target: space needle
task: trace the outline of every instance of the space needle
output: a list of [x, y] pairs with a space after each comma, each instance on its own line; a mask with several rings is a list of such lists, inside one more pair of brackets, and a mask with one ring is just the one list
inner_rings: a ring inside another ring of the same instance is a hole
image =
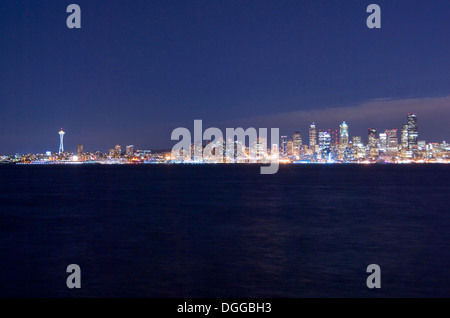
[[59, 133], [60, 139], [59, 154], [59, 155], [64, 152], [63, 140], [65, 132], [64, 132], [61, 127], [61, 131]]

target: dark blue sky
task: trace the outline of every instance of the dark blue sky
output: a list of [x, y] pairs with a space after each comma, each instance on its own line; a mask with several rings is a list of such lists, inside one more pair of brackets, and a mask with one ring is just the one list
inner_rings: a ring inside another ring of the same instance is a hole
[[[192, 127], [194, 119], [203, 119], [205, 126], [231, 127], [235, 125], [279, 127], [282, 134], [292, 134], [295, 129], [306, 134], [309, 122], [303, 118], [315, 120], [320, 129], [336, 128], [343, 119], [349, 123], [351, 135], [366, 135], [367, 127], [400, 128], [406, 119], [406, 113], [395, 105], [411, 103], [411, 112], [418, 112], [421, 139], [440, 141], [450, 136], [448, 121], [450, 113], [450, 0], [368, 1], [361, 0], [233, 1], [189, 1], [50, 0], [46, 1], [2, 0], [0, 4], [0, 153], [58, 151], [58, 131], [62, 126], [66, 132], [66, 150], [74, 150], [78, 143], [84, 144], [86, 150], [106, 150], [117, 144], [133, 144], [138, 148], [170, 148], [175, 143], [170, 140], [171, 131], [177, 127]], [[379, 4], [382, 11], [382, 29], [371, 30], [366, 27], [366, 7], [371, 3]], [[81, 6], [82, 13], [82, 29], [67, 29], [66, 24], [66, 7], [73, 2]], [[380, 107], [379, 117], [366, 110], [370, 107]], [[332, 117], [329, 111], [320, 111], [329, 107], [337, 111]]]

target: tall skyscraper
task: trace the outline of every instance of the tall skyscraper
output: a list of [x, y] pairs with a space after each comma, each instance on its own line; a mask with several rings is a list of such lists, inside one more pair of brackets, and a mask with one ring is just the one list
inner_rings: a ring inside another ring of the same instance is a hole
[[344, 152], [345, 150], [348, 146], [349, 141], [348, 126], [344, 121], [340, 126], [340, 136], [339, 141], [338, 156], [340, 160], [344, 159]]
[[418, 142], [418, 132], [417, 115], [414, 113], [409, 113], [407, 122], [408, 128], [408, 150], [413, 151], [417, 150]]
[[390, 156], [397, 156], [398, 154], [398, 144], [397, 129], [391, 129], [385, 131], [387, 138], [387, 154]]
[[62, 127], [60, 133], [59, 131], [60, 141], [59, 151], [58, 153], [60, 154], [64, 152], [63, 138], [64, 138], [65, 133], [62, 129]]
[[401, 157], [405, 158], [407, 157], [408, 147], [408, 124], [406, 124], [402, 126], [401, 135]]
[[319, 144], [320, 154], [322, 159], [327, 159], [329, 154], [331, 151], [331, 136], [329, 132], [327, 131], [319, 131]]
[[373, 159], [379, 155], [379, 150], [377, 144], [377, 129], [375, 128], [369, 128], [368, 131], [368, 138], [369, 154], [372, 159]]
[[310, 149], [314, 152], [316, 144], [317, 144], [316, 127], [314, 122], [310, 125], [309, 132], [309, 145]]
[[292, 156], [294, 153], [293, 141], [292, 140], [288, 140], [287, 143], [287, 148], [288, 156]]
[[287, 153], [287, 136], [281, 136], [281, 152], [280, 154], [282, 157], [286, 157]]
[[293, 136], [293, 148], [294, 154], [295, 156], [299, 156], [301, 155], [302, 137], [300, 132], [296, 131]]
[[380, 133], [379, 136], [379, 152], [384, 154], [385, 153], [387, 152], [387, 134], [385, 133]]

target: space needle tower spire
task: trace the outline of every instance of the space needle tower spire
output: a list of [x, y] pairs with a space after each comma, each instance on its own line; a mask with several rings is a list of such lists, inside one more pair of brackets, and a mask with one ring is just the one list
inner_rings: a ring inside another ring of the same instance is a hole
[[64, 152], [63, 140], [65, 132], [62, 129], [62, 127], [60, 133], [59, 131], [60, 140], [59, 153], [58, 151], [59, 155]]

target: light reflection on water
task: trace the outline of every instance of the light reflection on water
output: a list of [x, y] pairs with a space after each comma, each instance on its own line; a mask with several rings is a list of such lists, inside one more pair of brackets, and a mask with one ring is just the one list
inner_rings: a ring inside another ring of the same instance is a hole
[[[65, 287], [66, 265], [73, 263], [80, 264], [82, 271], [82, 287], [75, 296], [94, 297], [144, 296], [149, 297], [263, 297], [432, 296], [450, 297], [450, 247], [450, 218], [447, 204], [450, 170], [444, 166], [281, 166], [277, 175], [261, 176], [258, 167], [240, 166], [204, 166], [152, 166], [0, 167], [1, 185], [0, 252], [7, 259], [0, 264], [1, 296], [38, 296], [71, 297], [75, 295]], [[373, 262], [382, 267], [382, 290], [367, 290], [365, 268]]]

